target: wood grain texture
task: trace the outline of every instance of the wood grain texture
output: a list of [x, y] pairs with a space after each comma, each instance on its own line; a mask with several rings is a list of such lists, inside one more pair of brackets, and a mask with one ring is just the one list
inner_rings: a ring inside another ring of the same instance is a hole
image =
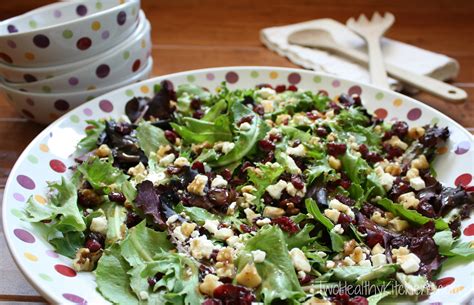
[[[259, 30], [265, 27], [283, 25], [318, 18], [332, 18], [344, 23], [349, 17], [365, 13], [391, 11], [396, 17], [396, 22], [391, 30], [387, 33], [388, 37], [453, 57], [459, 61], [462, 70], [454, 82], [469, 93], [469, 101], [463, 104], [453, 105], [425, 94], [419, 94], [415, 97], [453, 118], [465, 127], [474, 128], [474, 41], [472, 31], [474, 24], [474, 1], [468, 0], [449, 1], [401, 0], [396, 1], [360, 0], [345, 1], [335, 0], [242, 0], [238, 1], [200, 0], [142, 0], [142, 6], [152, 26], [153, 55], [155, 62], [153, 74], [158, 75], [193, 69], [235, 65], [258, 65], [296, 67], [294, 64], [263, 47], [259, 40]], [[11, 168], [21, 152], [44, 127], [27, 121], [19, 116], [5, 100], [0, 99], [0, 200], [3, 194], [2, 190]], [[29, 285], [14, 264], [8, 252], [0, 229], [0, 254], [2, 258], [0, 265], [0, 304], [39, 304], [45, 302], [34, 289]], [[45, 0], [17, 0], [13, 1], [0, 1], [0, 20], [5, 19], [55, 1]]]

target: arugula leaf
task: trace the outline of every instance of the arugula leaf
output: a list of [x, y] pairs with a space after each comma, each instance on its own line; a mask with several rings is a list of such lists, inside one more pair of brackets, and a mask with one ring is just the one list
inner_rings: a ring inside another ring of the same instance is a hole
[[344, 129], [351, 126], [356, 126], [358, 125], [364, 128], [366, 128], [362, 126], [365, 126], [370, 123], [370, 120], [368, 116], [364, 113], [364, 109], [360, 107], [348, 107], [350, 108], [345, 108], [341, 110], [337, 116], [335, 118], [336, 120], [339, 124]]
[[344, 171], [348, 176], [353, 183], [359, 184], [363, 184], [368, 173], [370, 168], [366, 161], [360, 157], [356, 156], [348, 150], [344, 154], [341, 159], [342, 163], [342, 167]]
[[238, 131], [238, 137], [235, 143], [235, 148], [226, 154], [221, 156], [215, 161], [208, 162], [209, 166], [214, 167], [222, 167], [239, 161], [254, 149], [258, 140], [262, 139], [265, 135], [268, 128], [261, 118], [255, 114], [252, 110], [242, 104], [237, 102], [231, 106], [231, 113], [233, 118], [233, 122], [235, 123], [239, 122], [241, 118], [251, 115], [253, 116], [250, 129], [245, 131], [241, 130]]
[[78, 150], [85, 151], [89, 152], [90, 151], [97, 147], [98, 139], [105, 129], [105, 124], [103, 121], [87, 120], [86, 119], [86, 123], [93, 127], [85, 130], [86, 136], [80, 140], [78, 144], [77, 145]]
[[174, 211], [178, 214], [182, 213], [183, 212], [188, 216], [189, 216], [192, 221], [198, 223], [196, 224], [202, 225], [204, 224], [206, 220], [215, 220], [219, 218], [214, 214], [209, 212], [205, 209], [198, 207], [190, 207], [184, 206], [181, 202], [174, 207]]
[[366, 198], [369, 198], [369, 195], [376, 196], [383, 196], [387, 193], [386, 192], [384, 188], [381, 184], [379, 179], [375, 173], [376, 172], [372, 172], [367, 176], [366, 189], [371, 191], [370, 192], [366, 192]]
[[329, 231], [333, 229], [334, 225], [326, 216], [321, 213], [317, 204], [313, 199], [309, 198], [308, 197], [305, 201], [305, 205], [307, 210], [315, 219], [326, 227]]
[[57, 220], [54, 224], [54, 228], [62, 232], [78, 231], [80, 232], [86, 230], [86, 225], [77, 205], [77, 195], [76, 186], [62, 177], [61, 179], [61, 183], [55, 182], [49, 184], [50, 196], [47, 204], [43, 205], [37, 204], [31, 196], [28, 200], [23, 215], [23, 219], [30, 222], [38, 222], [46, 220]]
[[153, 261], [154, 255], [161, 250], [166, 251], [173, 249], [173, 246], [167, 238], [167, 232], [158, 232], [152, 229], [146, 228], [146, 222], [142, 220], [142, 222], [128, 231], [129, 232], [126, 238], [121, 243], [121, 254], [130, 265], [134, 267], [140, 264]]
[[247, 170], [249, 183], [250, 181], [256, 189], [252, 194], [257, 197], [254, 200], [254, 205], [256, 205], [258, 212], [264, 209], [264, 205], [260, 200], [268, 186], [273, 184], [284, 171], [284, 169], [281, 165], [274, 163], [270, 165], [258, 163], [257, 166], [258, 171]]
[[211, 144], [215, 143], [219, 141], [231, 141], [233, 138], [232, 131], [231, 133], [229, 119], [226, 115], [221, 115], [214, 120], [214, 122], [210, 122], [203, 120], [199, 120], [192, 118], [183, 118], [183, 122], [185, 126], [174, 123], [171, 124], [175, 131], [182, 137], [185, 142], [192, 143], [197, 143], [208, 142]]
[[288, 249], [290, 250], [294, 248], [301, 248], [308, 245], [312, 243], [316, 240], [316, 237], [312, 237], [310, 236], [310, 232], [314, 229], [314, 225], [310, 224], [306, 224], [300, 231], [295, 234], [291, 234], [291, 235], [285, 232], [286, 242]]
[[257, 270], [262, 279], [262, 283], [258, 289], [258, 293], [262, 295], [264, 304], [270, 304], [275, 300], [287, 300], [287, 303], [294, 304], [299, 304], [298, 300], [306, 295], [301, 288], [285, 242], [285, 237], [281, 229], [275, 226], [264, 226], [251, 238], [247, 241], [243, 252], [238, 259], [238, 270], [240, 271], [247, 263], [251, 261], [251, 251], [257, 250], [266, 251], [266, 257], [264, 262], [256, 264]]
[[393, 203], [389, 198], [384, 198], [377, 201], [376, 203], [381, 206], [386, 210], [397, 216], [404, 218], [410, 222], [418, 225], [422, 225], [430, 221], [434, 221], [436, 230], [444, 230], [449, 229], [448, 225], [442, 218], [434, 219], [426, 217], [422, 215], [415, 210], [406, 209], [403, 205]]
[[344, 250], [344, 243], [350, 239], [347, 236], [341, 235], [332, 230], [328, 232], [331, 240], [331, 248], [332, 248], [334, 252], [340, 252]]
[[281, 131], [291, 139], [298, 139], [303, 142], [309, 142], [312, 137], [310, 133], [308, 132], [303, 131], [297, 128], [290, 126], [286, 126], [284, 125], [280, 127]]
[[96, 157], [92, 157], [85, 162], [78, 166], [77, 169], [91, 185], [95, 189], [104, 189], [107, 194], [109, 192], [108, 188], [114, 184], [119, 186], [123, 183], [128, 180], [128, 176], [119, 169], [115, 167], [107, 160], [102, 160]]
[[166, 138], [163, 130], [158, 127], [154, 126], [148, 121], [141, 121], [138, 126], [136, 130], [136, 135], [140, 149], [144, 152], [148, 158], [153, 151], [154, 154], [158, 150], [161, 145], [166, 145], [170, 143]]
[[433, 236], [433, 238], [439, 250], [439, 254], [450, 257], [458, 256], [465, 257], [474, 257], [474, 248], [470, 242], [462, 242], [459, 240], [455, 241], [450, 230], [438, 232]]
[[120, 245], [115, 244], [107, 249], [99, 260], [95, 271], [97, 288], [106, 299], [116, 304], [127, 304], [134, 305], [139, 303], [137, 299], [130, 288], [130, 276], [126, 273], [130, 270], [130, 266], [120, 254]]

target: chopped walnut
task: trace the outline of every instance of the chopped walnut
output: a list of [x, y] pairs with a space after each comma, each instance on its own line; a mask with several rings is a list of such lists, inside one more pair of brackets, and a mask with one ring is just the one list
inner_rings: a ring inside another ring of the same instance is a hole
[[97, 251], [91, 253], [89, 249], [87, 248], [80, 248], [76, 254], [76, 256], [74, 260], [73, 261], [72, 265], [75, 270], [79, 272], [82, 271], [90, 271], [94, 270], [96, 262], [98, 261], [102, 254], [102, 250]]

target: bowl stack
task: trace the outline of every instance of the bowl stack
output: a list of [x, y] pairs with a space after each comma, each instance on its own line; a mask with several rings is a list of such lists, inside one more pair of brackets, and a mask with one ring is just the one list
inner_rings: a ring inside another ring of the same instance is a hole
[[66, 112], [93, 98], [128, 84], [148, 78], [153, 66], [151, 55], [150, 24], [141, 10], [139, 0], [84, 0], [80, 1], [54, 3], [7, 20], [0, 22], [0, 88], [5, 95], [8, 102], [27, 118], [36, 122], [47, 124], [53, 121]]

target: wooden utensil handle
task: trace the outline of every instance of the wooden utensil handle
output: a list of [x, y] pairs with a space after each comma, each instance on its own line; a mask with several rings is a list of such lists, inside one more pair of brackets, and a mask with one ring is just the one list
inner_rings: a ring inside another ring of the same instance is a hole
[[388, 82], [386, 69], [385, 69], [383, 57], [381, 50], [380, 42], [378, 37], [371, 37], [368, 41], [369, 58], [370, 62], [369, 67], [371, 79], [372, 84], [385, 89], [390, 89]]

